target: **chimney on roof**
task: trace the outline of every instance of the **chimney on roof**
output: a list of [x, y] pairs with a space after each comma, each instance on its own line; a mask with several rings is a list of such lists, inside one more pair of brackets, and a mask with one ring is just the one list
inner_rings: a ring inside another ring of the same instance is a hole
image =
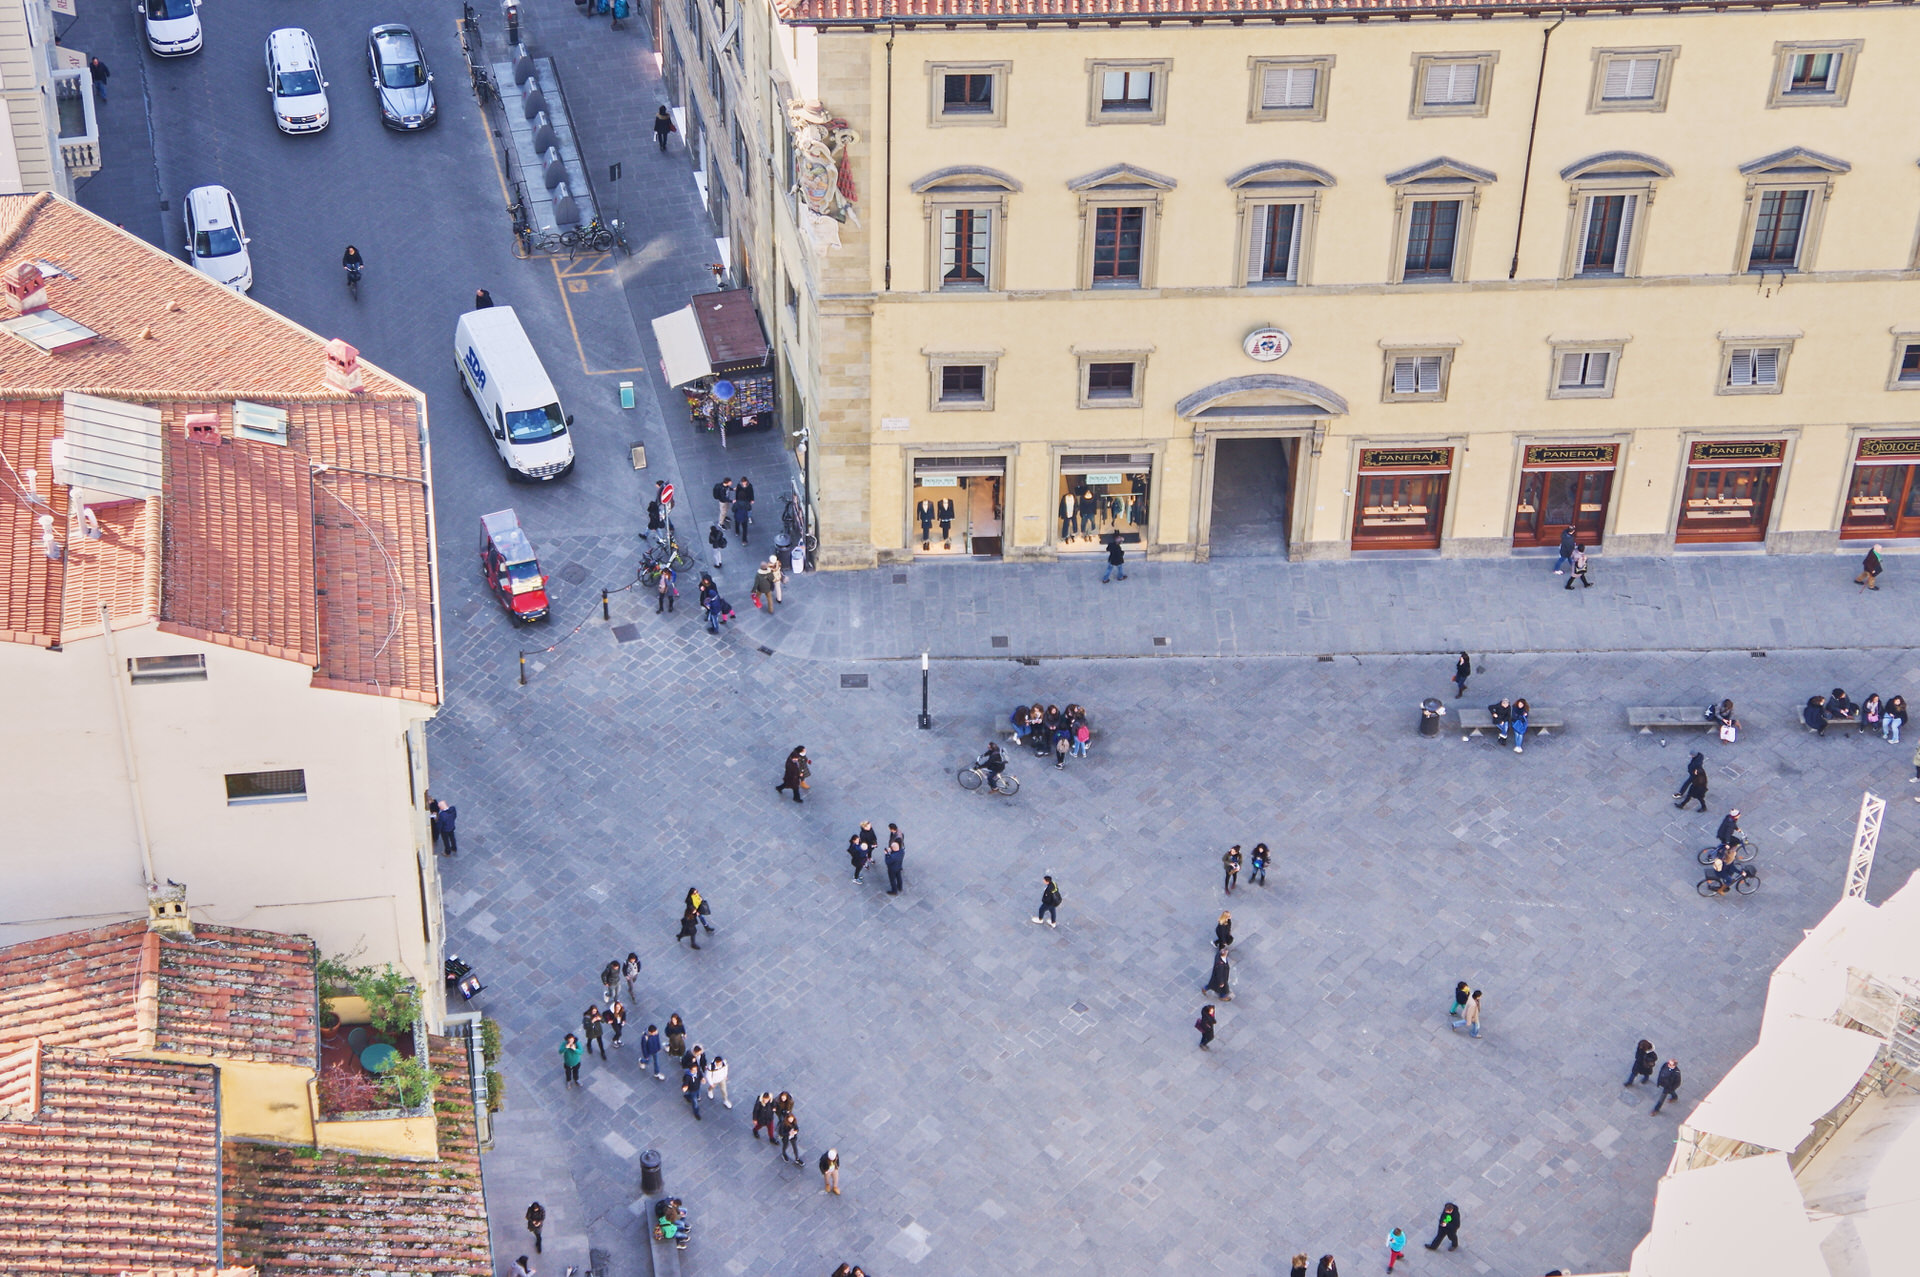
[[358, 349], [341, 339], [335, 338], [326, 343], [326, 355], [327, 365], [324, 379], [327, 386], [334, 389], [356, 393], [365, 391], [364, 375], [358, 365]]
[[153, 932], [190, 937], [193, 933], [186, 900], [186, 887], [169, 879], [164, 885], [148, 884], [149, 930]]
[[3, 289], [7, 308], [14, 315], [20, 315], [48, 307], [45, 278], [39, 267], [31, 261], [15, 262], [0, 273], [0, 289]]
[[186, 413], [184, 425], [184, 432], [187, 439], [195, 442], [215, 444], [220, 442], [217, 413]]

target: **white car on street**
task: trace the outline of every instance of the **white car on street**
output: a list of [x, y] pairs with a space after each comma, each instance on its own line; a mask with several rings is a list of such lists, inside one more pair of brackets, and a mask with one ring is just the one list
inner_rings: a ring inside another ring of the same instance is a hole
[[135, 7], [142, 12], [148, 46], [157, 56], [168, 57], [185, 56], [199, 51], [203, 44], [202, 24], [198, 12], [201, 0], [139, 0]]
[[186, 250], [193, 266], [208, 277], [238, 292], [249, 292], [253, 282], [248, 244], [240, 214], [231, 192], [222, 186], [210, 185], [190, 189], [183, 202], [183, 217], [187, 238]]
[[314, 41], [306, 29], [282, 28], [269, 33], [265, 48], [267, 87], [272, 99], [276, 125], [283, 132], [291, 134], [319, 132], [329, 126], [330, 112], [325, 91], [327, 84], [322, 74]]

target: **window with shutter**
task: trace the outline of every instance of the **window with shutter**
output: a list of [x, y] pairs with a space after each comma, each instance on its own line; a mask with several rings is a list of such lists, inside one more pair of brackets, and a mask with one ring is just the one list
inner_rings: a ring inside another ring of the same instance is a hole
[[1399, 358], [1394, 361], [1393, 372], [1393, 393], [1397, 395], [1410, 395], [1415, 393], [1417, 381], [1417, 370], [1418, 358]]
[[1733, 347], [1726, 350], [1726, 369], [1723, 390], [1777, 393], [1780, 385], [1780, 375], [1787, 348], [1783, 346]]
[[1300, 240], [1304, 218], [1301, 205], [1292, 203], [1252, 205], [1248, 210], [1249, 235], [1245, 282], [1251, 284], [1296, 283]]
[[940, 286], [944, 288], [969, 287], [985, 287], [988, 281], [989, 239], [992, 213], [990, 209], [951, 208], [941, 210], [941, 267]]
[[1606, 388], [1613, 353], [1609, 351], [1564, 352], [1560, 357], [1559, 390], [1592, 390]]
[[1443, 355], [1406, 355], [1394, 357], [1391, 367], [1391, 392], [1394, 397], [1436, 395], [1440, 393], [1443, 367]]
[[1735, 349], [1730, 354], [1727, 382], [1729, 386], [1749, 386], [1753, 385], [1754, 351], [1745, 349]]
[[1625, 274], [1632, 224], [1638, 197], [1630, 194], [1602, 194], [1587, 197], [1581, 240], [1580, 273], [1586, 275]]
[[1431, 394], [1439, 392], [1441, 359], [1437, 356], [1422, 356], [1417, 361], [1417, 381], [1419, 394]]
[[1652, 100], [1655, 96], [1661, 60], [1656, 57], [1615, 57], [1607, 61], [1601, 100], [1611, 102]]
[[1477, 62], [1439, 62], [1428, 65], [1423, 101], [1426, 106], [1470, 105], [1477, 102], [1481, 67]]
[[1775, 386], [1777, 382], [1779, 351], [1774, 348], [1760, 348], [1753, 351], [1753, 384], [1757, 386]]
[[1318, 68], [1310, 66], [1267, 67], [1263, 77], [1261, 101], [1262, 110], [1310, 109], [1314, 104], [1319, 72]]

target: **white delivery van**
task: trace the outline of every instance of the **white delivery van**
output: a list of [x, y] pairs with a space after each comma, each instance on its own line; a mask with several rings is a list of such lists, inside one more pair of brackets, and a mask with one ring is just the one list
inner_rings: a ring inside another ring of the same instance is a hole
[[571, 469], [575, 456], [569, 433], [573, 418], [565, 414], [548, 376], [512, 307], [495, 306], [465, 312], [456, 323], [455, 354], [462, 385], [483, 416], [502, 458], [515, 474], [538, 480], [551, 480]]

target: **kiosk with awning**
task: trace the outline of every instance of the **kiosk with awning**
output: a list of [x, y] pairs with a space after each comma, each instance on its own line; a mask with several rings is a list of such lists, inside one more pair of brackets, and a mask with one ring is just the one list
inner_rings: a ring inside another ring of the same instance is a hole
[[693, 422], [705, 429], [720, 431], [724, 446], [727, 425], [771, 426], [776, 406], [769, 348], [750, 288], [696, 295], [686, 308], [652, 320], [667, 384], [682, 391]]

